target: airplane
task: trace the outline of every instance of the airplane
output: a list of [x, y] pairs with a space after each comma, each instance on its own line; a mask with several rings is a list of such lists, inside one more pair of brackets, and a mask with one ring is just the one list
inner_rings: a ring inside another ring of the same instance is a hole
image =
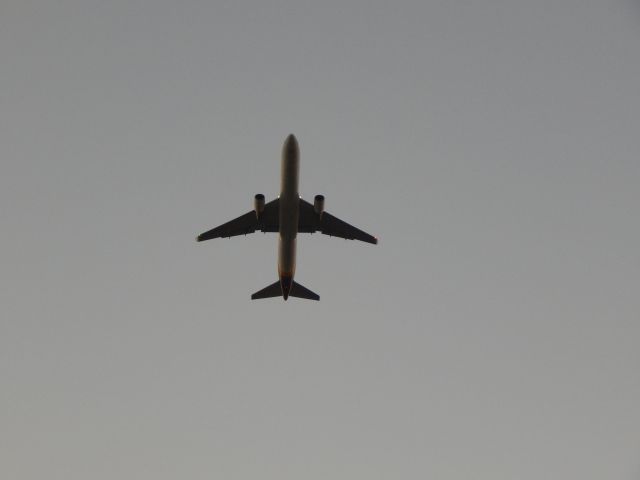
[[264, 194], [256, 194], [254, 198], [254, 209], [237, 218], [201, 234], [197, 238], [198, 242], [216, 238], [229, 238], [233, 236], [250, 234], [256, 231], [269, 232], [279, 232], [278, 259], [278, 272], [279, 280], [251, 295], [252, 300], [282, 296], [286, 302], [288, 296], [319, 301], [320, 296], [293, 280], [296, 267], [296, 241], [297, 233], [313, 233], [318, 231], [327, 235], [377, 244], [377, 238], [337, 218], [324, 210], [324, 195], [315, 195], [313, 204], [301, 199], [298, 189], [299, 169], [299, 146], [295, 136], [291, 133], [286, 139], [282, 148], [281, 169], [281, 185], [280, 196], [266, 204]]

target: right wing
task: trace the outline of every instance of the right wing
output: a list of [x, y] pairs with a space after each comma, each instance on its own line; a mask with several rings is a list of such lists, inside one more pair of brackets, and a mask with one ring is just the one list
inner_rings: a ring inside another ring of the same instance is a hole
[[255, 211], [252, 210], [237, 218], [201, 234], [197, 238], [198, 242], [216, 238], [224, 238], [253, 233], [257, 230], [264, 232], [277, 232], [279, 229], [279, 200], [275, 199], [265, 205], [263, 212], [257, 217]]
[[357, 240], [374, 244], [378, 244], [378, 239], [372, 235], [365, 232], [326, 212], [319, 215], [314, 211], [314, 205], [300, 198], [299, 222], [298, 229], [299, 233], [312, 233], [319, 231], [324, 234], [351, 240]]

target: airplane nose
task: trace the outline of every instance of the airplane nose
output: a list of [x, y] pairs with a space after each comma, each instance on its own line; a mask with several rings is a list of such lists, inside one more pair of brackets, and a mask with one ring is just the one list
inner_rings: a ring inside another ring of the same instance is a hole
[[296, 137], [291, 133], [286, 139], [284, 143], [283, 150], [283, 158], [297, 158], [299, 154], [299, 150], [298, 143]]
[[297, 148], [298, 144], [296, 137], [292, 134], [291, 134], [286, 138], [285, 143], [285, 148], [290, 149]]

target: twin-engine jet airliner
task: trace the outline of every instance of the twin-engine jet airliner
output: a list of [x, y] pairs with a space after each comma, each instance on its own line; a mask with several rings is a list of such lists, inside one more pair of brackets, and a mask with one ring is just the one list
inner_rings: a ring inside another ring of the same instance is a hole
[[289, 296], [319, 301], [320, 296], [293, 280], [296, 266], [296, 241], [297, 233], [313, 233], [318, 231], [327, 235], [377, 244], [377, 238], [347, 223], [324, 211], [324, 196], [316, 194], [313, 205], [300, 197], [298, 189], [299, 169], [299, 147], [295, 136], [290, 134], [285, 141], [282, 149], [281, 172], [281, 191], [279, 197], [265, 204], [265, 195], [256, 193], [254, 200], [254, 209], [239, 217], [199, 235], [197, 241], [248, 234], [256, 231], [269, 232], [279, 232], [278, 261], [278, 281], [251, 295], [251, 299], [259, 299], [282, 296], [286, 301]]

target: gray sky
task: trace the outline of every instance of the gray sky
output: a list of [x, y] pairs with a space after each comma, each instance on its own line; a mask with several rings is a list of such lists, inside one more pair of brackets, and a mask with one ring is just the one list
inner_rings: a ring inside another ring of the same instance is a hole
[[[640, 4], [630, 0], [368, 2], [254, 1], [1, 1], [0, 6], [0, 265], [0, 477], [10, 479], [234, 479], [640, 479], [640, 224]], [[297, 281], [320, 294], [323, 301], [249, 301], [249, 294], [276, 280], [276, 235], [261, 235], [196, 244], [195, 235], [251, 209], [253, 194], [278, 195], [280, 145], [291, 131], [301, 146], [301, 195], [326, 194], [327, 210], [382, 238], [377, 247], [315, 235], [299, 239]]]

